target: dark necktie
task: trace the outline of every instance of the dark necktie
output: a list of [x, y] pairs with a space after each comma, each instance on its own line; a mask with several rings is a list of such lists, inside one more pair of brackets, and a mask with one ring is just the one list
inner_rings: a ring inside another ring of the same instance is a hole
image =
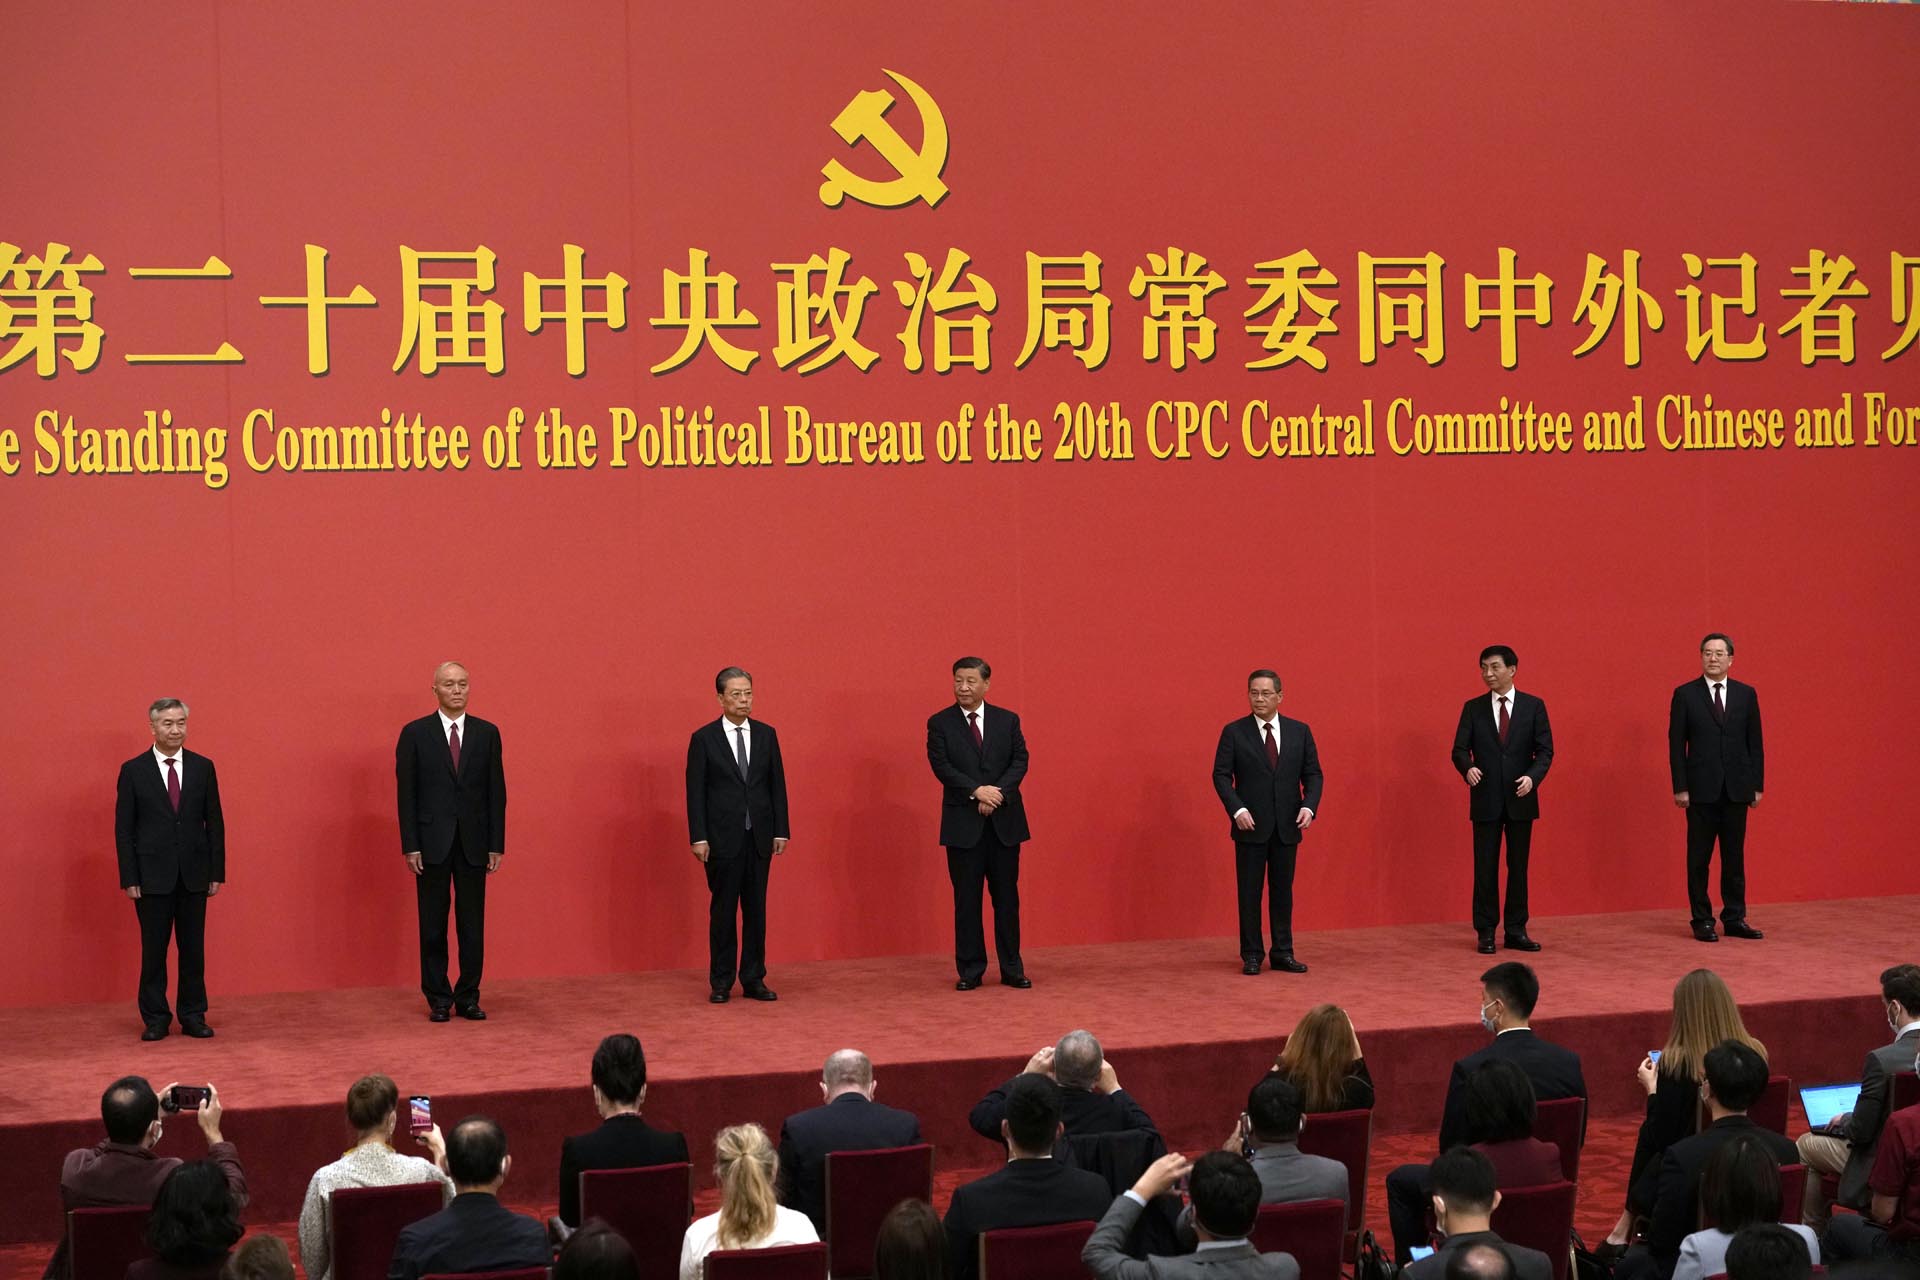
[[170, 804], [175, 813], [179, 813], [180, 805], [180, 783], [174, 758], [166, 758], [167, 776], [166, 785]]
[[978, 723], [978, 712], [968, 712], [967, 717], [970, 732], [977, 749], [984, 751], [983, 738]]
[[456, 722], [451, 725], [449, 735], [449, 748], [453, 769], [457, 773], [460, 764], [461, 740], [459, 724]]
[[1508, 740], [1510, 725], [1508, 703], [1509, 699], [1507, 695], [1501, 695], [1499, 702], [1498, 727], [1498, 740], [1504, 746]]
[[1266, 756], [1270, 768], [1277, 770], [1279, 759], [1279, 750], [1272, 723], [1268, 722], [1264, 727], [1265, 737], [1264, 743]]
[[[747, 781], [749, 768], [745, 735], [745, 726], [733, 726], [735, 737], [735, 753], [736, 765], [743, 783]], [[750, 805], [745, 822], [745, 830], [751, 830]]]
[[1726, 717], [1726, 712], [1722, 696], [1722, 686], [1717, 683], [1713, 685], [1714, 713], [1717, 722], [1724, 724]]

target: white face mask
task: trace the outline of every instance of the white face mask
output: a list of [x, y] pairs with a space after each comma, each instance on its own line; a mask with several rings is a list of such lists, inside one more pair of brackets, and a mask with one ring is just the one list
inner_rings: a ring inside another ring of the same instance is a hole
[[1487, 1002], [1480, 1007], [1479, 1018], [1483, 1029], [1490, 1033], [1497, 1033], [1497, 1024], [1494, 1019], [1490, 1017], [1488, 1011], [1500, 1003], [1496, 1000]]

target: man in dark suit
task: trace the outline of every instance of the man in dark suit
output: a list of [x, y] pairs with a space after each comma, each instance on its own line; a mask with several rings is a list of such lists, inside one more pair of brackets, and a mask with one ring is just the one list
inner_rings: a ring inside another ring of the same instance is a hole
[[1266, 950], [1262, 937], [1260, 910], [1263, 878], [1267, 883], [1272, 968], [1298, 974], [1308, 969], [1294, 957], [1291, 923], [1293, 878], [1299, 844], [1316, 817], [1321, 800], [1322, 774], [1310, 728], [1303, 722], [1280, 716], [1281, 680], [1274, 670], [1260, 668], [1249, 675], [1247, 692], [1252, 714], [1223, 727], [1213, 763], [1214, 787], [1229, 816], [1236, 857], [1240, 950], [1244, 975], [1257, 976]]
[[1435, 1227], [1444, 1240], [1431, 1256], [1413, 1262], [1404, 1273], [1406, 1280], [1443, 1280], [1454, 1260], [1473, 1248], [1496, 1248], [1506, 1257], [1513, 1280], [1552, 1280], [1552, 1263], [1543, 1252], [1506, 1242], [1491, 1229], [1491, 1215], [1500, 1202], [1496, 1172], [1488, 1156], [1470, 1147], [1456, 1147], [1442, 1154], [1428, 1169]]
[[1893, 1109], [1892, 1078], [1914, 1071], [1916, 1053], [1920, 1051], [1920, 966], [1905, 964], [1886, 968], [1880, 976], [1884, 1014], [1895, 1039], [1869, 1052], [1863, 1065], [1860, 1093], [1851, 1112], [1832, 1119], [1823, 1131], [1804, 1134], [1797, 1143], [1800, 1161], [1809, 1168], [1801, 1221], [1819, 1233], [1827, 1225], [1830, 1207], [1820, 1187], [1823, 1175], [1838, 1175], [1838, 1202], [1862, 1212], [1870, 1207], [1869, 1179], [1885, 1123]]
[[1490, 692], [1467, 701], [1461, 714], [1451, 752], [1452, 763], [1469, 785], [1469, 812], [1473, 827], [1474, 878], [1472, 916], [1480, 954], [1494, 954], [1494, 926], [1500, 921], [1499, 864], [1503, 835], [1506, 843], [1508, 881], [1504, 914], [1505, 946], [1530, 953], [1542, 948], [1528, 936], [1528, 872], [1532, 824], [1539, 815], [1538, 789], [1552, 764], [1553, 744], [1544, 700], [1514, 689], [1518, 657], [1508, 645], [1493, 645], [1481, 651], [1480, 673]]
[[1629, 1202], [1651, 1206], [1644, 1244], [1636, 1245], [1622, 1257], [1614, 1273], [1621, 1280], [1671, 1276], [1684, 1238], [1699, 1228], [1700, 1182], [1710, 1156], [1724, 1144], [1743, 1137], [1760, 1145], [1782, 1166], [1798, 1163], [1795, 1143], [1754, 1123], [1745, 1113], [1760, 1098], [1768, 1081], [1769, 1065], [1753, 1048], [1731, 1039], [1711, 1048], [1703, 1057], [1704, 1080], [1701, 1093], [1712, 1120], [1703, 1130], [1668, 1147], [1660, 1161], [1645, 1173], [1633, 1191]]
[[625, 1169], [689, 1162], [689, 1150], [683, 1134], [651, 1128], [640, 1116], [647, 1089], [646, 1065], [641, 1043], [629, 1033], [605, 1036], [594, 1053], [591, 1067], [592, 1095], [603, 1124], [591, 1132], [563, 1139], [560, 1156], [558, 1220], [564, 1227], [553, 1234], [563, 1237], [580, 1226], [580, 1175], [584, 1170]]
[[[400, 841], [407, 866], [415, 876], [421, 962], [421, 984], [433, 1022], [447, 1022], [453, 1010], [469, 1020], [485, 1020], [479, 997], [484, 961], [484, 918], [487, 877], [499, 868], [504, 855], [506, 794], [500, 733], [493, 724], [468, 715], [469, 673], [461, 663], [449, 661], [436, 667], [431, 684], [439, 706], [435, 713], [404, 725], [395, 750]], [[454, 910], [460, 969], [457, 986], [448, 986], [447, 921], [450, 900]]]
[[715, 685], [723, 717], [696, 730], [690, 738], [686, 771], [688, 821], [693, 855], [703, 864], [711, 895], [709, 916], [710, 1002], [727, 1003], [737, 973], [745, 997], [764, 1002], [778, 997], [765, 983], [766, 895], [772, 858], [784, 852], [790, 837], [784, 765], [774, 728], [751, 718], [754, 680], [744, 669], [732, 665], [716, 674]]
[[1055, 1084], [1040, 1074], [1027, 1074], [1016, 1079], [1007, 1089], [998, 1139], [1005, 1142], [1009, 1158], [1001, 1169], [955, 1189], [945, 1223], [951, 1259], [949, 1274], [957, 1279], [979, 1275], [978, 1237], [989, 1230], [1101, 1219], [1113, 1198], [1104, 1178], [1053, 1158], [1054, 1142], [1062, 1134], [1060, 1094]]
[[122, 765], [118, 775], [115, 832], [119, 878], [123, 891], [134, 901], [143, 944], [138, 1006], [144, 1025], [142, 1040], [153, 1041], [167, 1036], [173, 1016], [167, 998], [167, 955], [170, 938], [177, 940], [179, 960], [178, 1013], [184, 1033], [199, 1038], [212, 1037], [204, 975], [204, 945], [207, 902], [224, 884], [224, 823], [213, 761], [184, 748], [189, 710], [183, 701], [165, 697], [151, 704], [149, 715], [154, 747]]
[[430, 1274], [480, 1273], [550, 1266], [552, 1259], [546, 1232], [536, 1219], [505, 1209], [497, 1197], [512, 1165], [505, 1133], [495, 1121], [483, 1116], [471, 1116], [458, 1124], [446, 1141], [446, 1170], [455, 1184], [456, 1196], [444, 1209], [401, 1230], [389, 1269], [389, 1280], [416, 1280]]
[[1017, 713], [985, 704], [992, 670], [984, 659], [964, 656], [952, 665], [955, 705], [933, 715], [927, 722], [927, 755], [932, 771], [943, 787], [940, 840], [946, 851], [954, 898], [956, 990], [973, 990], [981, 984], [987, 963], [980, 891], [984, 883], [993, 903], [995, 952], [1002, 984], [1022, 989], [1032, 987], [1021, 960], [1018, 885], [1020, 845], [1031, 837], [1019, 788], [1028, 768], [1028, 753]]
[[1087, 1030], [1073, 1030], [1062, 1037], [1056, 1045], [1043, 1047], [1030, 1058], [1022, 1073], [985, 1096], [970, 1112], [969, 1123], [982, 1136], [997, 1142], [1002, 1140], [1013, 1091], [1023, 1081], [1042, 1079], [1050, 1081], [1056, 1095], [1064, 1134], [1067, 1138], [1135, 1131], [1151, 1135], [1153, 1146], [1149, 1160], [1165, 1152], [1154, 1121], [1120, 1085], [1114, 1067], [1105, 1059], [1101, 1043]]
[[[1441, 1154], [1473, 1140], [1466, 1127], [1467, 1080], [1478, 1067], [1489, 1061], [1510, 1061], [1519, 1067], [1531, 1083], [1538, 1101], [1588, 1096], [1579, 1057], [1572, 1051], [1536, 1037], [1529, 1025], [1539, 994], [1538, 978], [1528, 965], [1511, 961], [1493, 966], [1483, 974], [1479, 1015], [1482, 1027], [1494, 1036], [1490, 1045], [1454, 1063], [1444, 1104], [1438, 1144]], [[1404, 1225], [1422, 1221], [1431, 1192], [1429, 1166], [1409, 1163], [1392, 1170], [1386, 1180], [1390, 1219]], [[1410, 1259], [1410, 1247], [1426, 1243], [1412, 1231], [1395, 1232], [1395, 1259], [1404, 1267]]]
[[1721, 856], [1722, 927], [1729, 937], [1757, 940], [1764, 935], [1747, 923], [1744, 842], [1748, 811], [1760, 803], [1764, 786], [1764, 757], [1760, 711], [1754, 687], [1728, 678], [1735, 648], [1726, 634], [1711, 633], [1701, 643], [1702, 678], [1679, 686], [1672, 696], [1669, 727], [1670, 766], [1675, 803], [1685, 811], [1687, 830], [1687, 870], [1692, 932], [1699, 941], [1717, 942], [1707, 876], [1717, 839]]
[[[1083, 1266], [1098, 1280], [1300, 1280], [1300, 1266], [1288, 1252], [1261, 1253], [1249, 1240], [1261, 1203], [1261, 1181], [1246, 1159], [1231, 1151], [1213, 1151], [1192, 1162], [1177, 1153], [1158, 1158], [1129, 1189], [1114, 1199], [1082, 1251]], [[1131, 1258], [1126, 1251], [1147, 1209], [1156, 1198], [1167, 1195], [1182, 1177], [1188, 1178], [1191, 1203], [1187, 1217], [1199, 1246], [1189, 1253], [1169, 1255], [1151, 1251], [1145, 1259]]]
[[825, 1169], [827, 1156], [832, 1153], [877, 1150], [915, 1145], [922, 1141], [917, 1118], [912, 1113], [873, 1102], [876, 1084], [869, 1056], [851, 1048], [832, 1053], [824, 1064], [820, 1087], [825, 1104], [788, 1117], [782, 1126], [779, 1145], [781, 1202], [806, 1214], [825, 1240]]

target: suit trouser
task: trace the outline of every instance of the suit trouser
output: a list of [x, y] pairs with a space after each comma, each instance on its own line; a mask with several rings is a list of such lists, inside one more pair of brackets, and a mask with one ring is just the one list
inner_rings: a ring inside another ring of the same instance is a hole
[[178, 1013], [182, 1023], [203, 1019], [208, 1007], [204, 976], [204, 939], [207, 893], [189, 891], [182, 882], [170, 893], [146, 893], [134, 901], [142, 940], [142, 958], [137, 1007], [147, 1025], [165, 1027], [173, 1020], [167, 997], [168, 956], [169, 939], [178, 943]]
[[[485, 862], [475, 867], [465, 859], [461, 840], [456, 837], [445, 861], [425, 864], [416, 879], [416, 898], [419, 925], [422, 991], [431, 1007], [454, 1005], [464, 1008], [478, 1003], [484, 960], [484, 927], [487, 874]], [[458, 985], [448, 987], [447, 920], [450, 902], [453, 908], [459, 960]]]
[[1291, 923], [1294, 875], [1299, 841], [1283, 842], [1277, 834], [1260, 843], [1235, 842], [1240, 952], [1243, 962], [1258, 962], [1264, 953], [1260, 913], [1263, 879], [1266, 883], [1273, 957], [1291, 953], [1293, 946]]
[[[716, 991], [730, 991], [737, 975], [743, 987], [752, 988], [763, 984], [766, 972], [765, 955], [766, 896], [772, 857], [761, 856], [750, 842], [740, 854], [726, 858], [709, 857], [705, 870], [711, 895], [709, 919], [710, 987]], [[739, 926], [736, 933], [736, 912]]]
[[1020, 846], [1002, 844], [987, 825], [978, 844], [970, 848], [947, 847], [948, 868], [954, 896], [955, 965], [959, 978], [978, 982], [984, 974], [987, 961], [982, 911], [982, 886], [986, 888], [993, 904], [995, 954], [1002, 980], [1025, 976], [1021, 952], [1018, 880]]
[[1409, 1251], [1413, 1246], [1427, 1246], [1429, 1233], [1427, 1218], [1431, 1204], [1430, 1166], [1424, 1164], [1407, 1164], [1394, 1168], [1385, 1179], [1389, 1220], [1396, 1263], [1404, 1267], [1411, 1259]]
[[1896, 1242], [1891, 1239], [1887, 1228], [1860, 1215], [1847, 1214], [1836, 1216], [1821, 1238], [1822, 1263], [1829, 1268], [1846, 1262], [1882, 1258], [1899, 1259], [1909, 1264], [1920, 1263], [1920, 1242], [1912, 1239]]
[[1474, 880], [1472, 904], [1472, 924], [1478, 933], [1489, 934], [1501, 920], [1499, 883], [1501, 842], [1504, 834], [1506, 847], [1507, 879], [1504, 919], [1505, 933], [1524, 934], [1529, 917], [1528, 876], [1532, 819], [1505, 819], [1505, 821], [1473, 821]]
[[1744, 840], [1749, 806], [1745, 803], [1725, 798], [1710, 802], [1693, 801], [1686, 807], [1688, 892], [1692, 922], [1696, 925], [1712, 923], [1714, 916], [1708, 889], [1708, 874], [1717, 838], [1721, 856], [1722, 921], [1729, 923], [1746, 919], [1746, 888], [1744, 868]]
[[1822, 1175], [1840, 1176], [1844, 1171], [1851, 1153], [1851, 1146], [1845, 1139], [1827, 1134], [1808, 1133], [1800, 1136], [1796, 1141], [1799, 1160], [1807, 1168], [1801, 1222], [1818, 1233], [1825, 1228], [1831, 1215], [1831, 1206], [1821, 1188]]

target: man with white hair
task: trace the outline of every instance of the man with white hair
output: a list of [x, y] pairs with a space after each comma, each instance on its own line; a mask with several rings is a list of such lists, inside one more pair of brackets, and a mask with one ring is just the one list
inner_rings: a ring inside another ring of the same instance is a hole
[[115, 831], [120, 886], [135, 906], [141, 930], [142, 962], [137, 1004], [144, 1024], [141, 1040], [156, 1041], [168, 1035], [174, 1015], [167, 998], [167, 956], [170, 938], [178, 946], [178, 1016], [184, 1033], [197, 1038], [211, 1038], [204, 974], [205, 918], [208, 898], [217, 894], [225, 880], [224, 823], [213, 761], [185, 748], [189, 707], [179, 698], [160, 698], [148, 710], [153, 746], [122, 765], [118, 776]]
[[922, 1140], [917, 1119], [912, 1113], [874, 1102], [877, 1083], [867, 1054], [851, 1048], [838, 1050], [825, 1060], [820, 1086], [824, 1104], [788, 1117], [782, 1127], [779, 1146], [781, 1203], [806, 1214], [825, 1239], [825, 1162], [829, 1153], [876, 1150], [917, 1144]]
[[[1053, 1080], [1061, 1096], [1063, 1135], [1068, 1138], [1139, 1130], [1151, 1135], [1151, 1159], [1165, 1152], [1153, 1120], [1122, 1087], [1097, 1038], [1085, 1030], [1074, 1030], [1061, 1037], [1055, 1045], [1043, 1047], [1031, 1057], [1022, 1072], [1043, 1075]], [[1012, 1080], [985, 1096], [972, 1110], [969, 1121], [975, 1131], [995, 1142], [1002, 1141], [1001, 1122], [1006, 1119], [1007, 1102]]]
[[[436, 712], [403, 726], [395, 752], [401, 849], [408, 869], [415, 877], [421, 960], [421, 986], [434, 1022], [447, 1022], [455, 1011], [468, 1020], [486, 1019], [478, 1000], [484, 960], [484, 912], [487, 877], [499, 868], [504, 854], [506, 797], [500, 732], [493, 724], [468, 715], [469, 673], [462, 663], [447, 661], [434, 668], [431, 687], [438, 703]], [[460, 969], [457, 986], [448, 984], [447, 917], [450, 904], [454, 910]]]

